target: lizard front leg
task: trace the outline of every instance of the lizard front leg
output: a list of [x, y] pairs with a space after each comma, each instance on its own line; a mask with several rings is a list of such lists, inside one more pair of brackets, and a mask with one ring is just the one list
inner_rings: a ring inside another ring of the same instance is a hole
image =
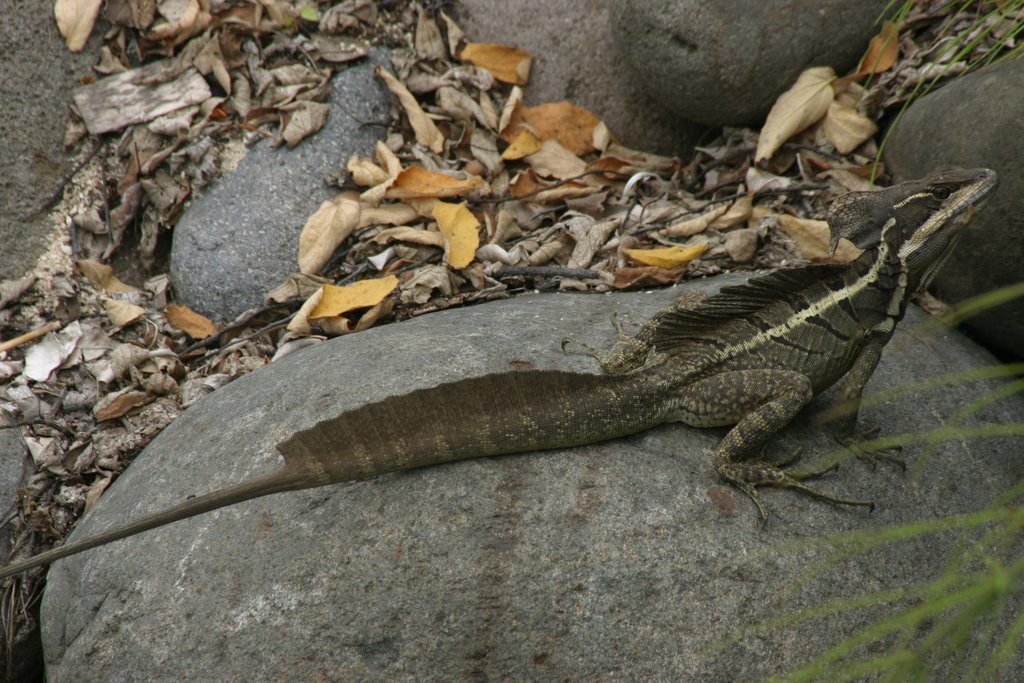
[[876, 437], [878, 429], [859, 430], [857, 426], [861, 397], [867, 383], [877, 367], [883, 348], [892, 336], [892, 327], [877, 332], [870, 337], [846, 375], [838, 400], [844, 411], [832, 422], [832, 432], [835, 439], [854, 452], [857, 457], [863, 460], [886, 460], [894, 463], [905, 469], [906, 465], [900, 458], [884, 453], [867, 452], [860, 448], [860, 442]]
[[707, 295], [702, 290], [691, 290], [677, 298], [669, 305], [660, 310], [645, 323], [635, 335], [628, 335], [613, 312], [611, 320], [619, 338], [609, 351], [600, 351], [581, 341], [570, 337], [564, 338], [561, 345], [563, 352], [568, 344], [575, 344], [597, 360], [605, 374], [623, 374], [644, 365], [653, 350], [653, 340], [658, 328], [666, 318], [695, 308]]
[[714, 463], [716, 471], [723, 479], [746, 493], [758, 507], [763, 519], [767, 521], [768, 513], [757, 492], [757, 487], [768, 486], [793, 489], [834, 503], [874, 507], [874, 502], [839, 498], [807, 486], [800, 480], [818, 476], [824, 472], [811, 472], [798, 476], [787, 473], [777, 465], [761, 460], [746, 460], [748, 456], [762, 447], [770, 437], [787, 425], [813, 396], [812, 384], [807, 376], [799, 372], [783, 370], [740, 370], [718, 374], [689, 385], [683, 394], [680, 419], [690, 425], [705, 427], [735, 424], [715, 450]]

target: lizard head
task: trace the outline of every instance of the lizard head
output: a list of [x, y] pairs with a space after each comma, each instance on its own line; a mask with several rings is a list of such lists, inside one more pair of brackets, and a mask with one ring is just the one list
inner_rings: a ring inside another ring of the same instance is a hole
[[877, 247], [883, 239], [883, 233], [887, 232], [890, 246], [898, 248], [906, 243], [908, 250], [925, 255], [945, 242], [941, 237], [957, 235], [980, 204], [995, 188], [998, 182], [995, 172], [988, 169], [964, 169], [953, 167], [941, 167], [922, 179], [906, 182], [873, 192], [852, 192], [837, 198], [829, 208], [827, 219], [831, 235], [830, 249], [833, 253], [841, 238], [846, 238], [862, 249]]

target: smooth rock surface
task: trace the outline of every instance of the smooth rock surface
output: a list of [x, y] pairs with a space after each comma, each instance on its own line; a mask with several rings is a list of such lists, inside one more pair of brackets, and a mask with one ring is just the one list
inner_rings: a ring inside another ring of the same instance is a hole
[[681, 119], [641, 88], [623, 64], [609, 18], [609, 9], [615, 0], [518, 0], [514, 2], [496, 2], [492, 0], [462, 0], [453, 7], [469, 41], [508, 43], [524, 48], [535, 55], [530, 80], [524, 91], [527, 104], [532, 105], [566, 100], [593, 111], [625, 145], [645, 151], [688, 158], [705, 128]]
[[82, 76], [90, 74], [104, 28], [101, 21], [82, 53], [72, 53], [67, 50], [52, 18], [53, 0], [21, 0], [3, 3], [3, 18], [0, 25], [0, 128], [3, 138], [3, 152], [0, 159], [0, 279], [20, 277], [30, 270], [46, 247], [46, 236], [50, 228], [43, 206], [73, 165], [62, 147], [69, 114], [70, 93]]
[[[1024, 114], [1024, 60], [1009, 61], [957, 79], [913, 103], [896, 124], [884, 149], [886, 164], [897, 182], [922, 176], [940, 165], [993, 168], [1000, 176], [1000, 187], [965, 233], [955, 255], [937, 276], [933, 286], [938, 295], [951, 303], [1024, 281], [1024, 213], [1021, 209], [1021, 199], [1024, 195]], [[989, 347], [1009, 356], [1024, 357], [1024, 297], [1016, 299], [966, 320], [966, 326]]]
[[833, 66], [840, 75], [856, 65], [870, 38], [880, 30], [875, 22], [887, 4], [886, 0], [769, 0], [761, 3], [744, 0], [645, 0], [611, 0], [612, 34], [619, 46], [625, 66], [649, 95], [683, 118], [710, 126], [759, 126], [777, 97], [794, 83], [801, 70], [816, 66]]
[[391, 95], [373, 72], [375, 66], [388, 64], [385, 54], [376, 50], [369, 58], [335, 75], [331, 82], [333, 108], [323, 129], [289, 151], [286, 146], [274, 148], [264, 140], [251, 149], [235, 170], [224, 175], [188, 206], [174, 229], [171, 259], [171, 277], [179, 301], [208, 316], [228, 321], [247, 309], [262, 305], [264, 295], [283, 281], [286, 276], [298, 270], [297, 249], [299, 234], [308, 217], [338, 191], [323, 183], [326, 176], [344, 169], [351, 154], [369, 155], [384, 129], [392, 101]]
[[[790, 551], [798, 539], [976, 510], [1019, 481], [1024, 472], [1017, 442], [956, 440], [941, 443], [917, 480], [888, 467], [849, 462], [819, 484], [832, 493], [878, 500], [876, 512], [838, 507], [785, 491], [762, 494], [775, 516], [764, 531], [750, 501], [714, 477], [709, 454], [723, 432], [668, 424], [636, 436], [583, 448], [469, 461], [244, 503], [60, 561], [51, 568], [42, 611], [48, 680], [200, 680], [215, 672], [220, 680], [760, 680], [798, 665], [870, 619], [857, 611], [742, 639], [733, 647], [710, 649], [720, 638], [785, 610], [931, 579], [941, 572], [954, 536], [909, 540], [803, 574], [822, 555], [816, 550]], [[608, 317], [615, 309], [630, 327], [642, 321], [681, 290], [644, 294], [530, 296], [435, 314], [331, 341], [289, 356], [204, 398], [154, 440], [77, 529], [72, 540], [277, 466], [274, 444], [328, 416], [371, 400], [439, 382], [521, 366], [593, 371], [592, 358], [559, 352], [562, 335], [574, 335], [603, 347], [615, 339]], [[929, 334], [913, 326], [924, 317], [915, 310], [887, 349], [869, 389], [876, 392], [930, 376], [993, 362], [954, 331]], [[890, 434], [935, 428], [984, 388], [972, 384], [908, 395], [865, 410], [864, 421]], [[807, 463], [836, 445], [811, 416], [829, 402], [818, 399], [772, 446], [778, 455], [803, 445]], [[991, 422], [1021, 421], [1024, 407], [1019, 399], [988, 406], [975, 418]], [[718, 287], [736, 277], [696, 284]], [[788, 603], [779, 593], [800, 586]], [[1011, 673], [1024, 677], [1024, 662]]]

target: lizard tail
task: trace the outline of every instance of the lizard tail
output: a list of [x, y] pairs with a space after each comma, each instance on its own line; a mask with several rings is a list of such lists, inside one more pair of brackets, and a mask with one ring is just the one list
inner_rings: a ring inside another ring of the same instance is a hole
[[639, 432], [661, 423], [651, 401], [644, 401], [642, 384], [632, 375], [596, 375], [556, 371], [506, 372], [467, 379], [392, 397], [348, 411], [297, 433], [277, 446], [288, 464], [334, 482], [362, 479], [393, 471], [417, 468], [470, 458], [584, 445]]

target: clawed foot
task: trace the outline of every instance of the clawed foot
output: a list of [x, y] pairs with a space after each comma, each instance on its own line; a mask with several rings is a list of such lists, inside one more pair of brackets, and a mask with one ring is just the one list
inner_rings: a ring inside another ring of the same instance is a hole
[[[860, 506], [874, 510], [875, 505], [873, 501], [847, 499], [833, 496], [803, 484], [802, 480], [814, 478], [835, 470], [836, 464], [820, 470], [791, 475], [777, 466], [761, 461], [734, 462], [728, 461], [715, 466], [721, 477], [748, 495], [757, 507], [761, 515], [763, 525], [768, 523], [768, 511], [757, 491], [758, 487], [769, 486], [779, 488], [789, 488], [834, 504]], [[788, 458], [787, 463], [799, 458], [799, 450], [796, 455]]]
[[837, 441], [851, 451], [860, 460], [874, 467], [880, 462], [886, 462], [898, 466], [904, 473], [907, 468], [906, 462], [896, 454], [901, 453], [902, 447], [898, 445], [890, 448], [876, 450], [866, 450], [862, 445], [878, 437], [881, 430], [877, 427], [854, 432], [849, 434], [836, 433], [835, 437]]
[[614, 312], [610, 319], [619, 339], [609, 351], [601, 351], [578, 339], [571, 337], [562, 338], [561, 347], [564, 352], [569, 344], [573, 344], [581, 348], [584, 352], [597, 360], [603, 371], [607, 374], [621, 374], [634, 369], [642, 365], [648, 354], [650, 349], [649, 345], [639, 338], [626, 333]]

